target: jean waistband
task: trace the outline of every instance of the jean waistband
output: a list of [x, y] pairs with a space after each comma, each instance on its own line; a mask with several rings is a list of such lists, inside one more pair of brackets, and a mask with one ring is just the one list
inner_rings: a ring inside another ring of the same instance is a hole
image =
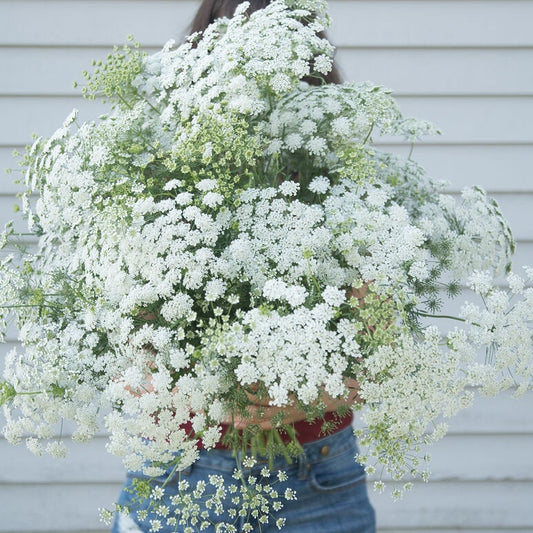
[[[290, 465], [283, 456], [278, 456], [274, 459], [270, 470], [287, 470], [293, 468], [297, 468], [301, 470], [304, 465], [316, 463], [334, 457], [352, 449], [355, 455], [357, 451], [352, 427], [350, 426], [319, 439], [303, 445], [303, 453], [293, 459]], [[206, 468], [221, 472], [233, 472], [236, 466], [236, 461], [242, 461], [242, 453], [238, 453], [236, 458], [231, 451], [226, 449], [213, 449], [211, 450], [201, 450], [198, 460], [192, 465], [191, 469], [200, 468]], [[261, 468], [268, 464], [268, 459], [259, 457], [256, 465], [252, 470]]]

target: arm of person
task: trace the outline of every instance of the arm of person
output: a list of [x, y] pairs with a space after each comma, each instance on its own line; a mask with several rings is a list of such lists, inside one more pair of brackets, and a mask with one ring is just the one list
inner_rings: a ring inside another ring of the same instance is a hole
[[[285, 407], [268, 406], [268, 400], [260, 400], [249, 393], [249, 397], [252, 403], [247, 407], [250, 417], [233, 416], [232, 425], [238, 429], [243, 429], [247, 426], [252, 425], [256, 425], [265, 430], [272, 429], [275, 425], [274, 419], [277, 419], [280, 412], [283, 412], [284, 418], [284, 423], [288, 424], [306, 419], [306, 413], [297, 407], [294, 403]], [[358, 392], [359, 388], [357, 383], [354, 379], [348, 378], [345, 383], [348, 390], [348, 395], [344, 398], [333, 398], [324, 391], [321, 398], [325, 405], [325, 412], [331, 412], [336, 411], [339, 407], [344, 405], [349, 407], [360, 402]]]

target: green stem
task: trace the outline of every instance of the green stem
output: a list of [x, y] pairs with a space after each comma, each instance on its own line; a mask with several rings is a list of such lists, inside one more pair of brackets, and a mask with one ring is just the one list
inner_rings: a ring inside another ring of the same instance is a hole
[[52, 394], [55, 392], [52, 390], [46, 390], [42, 391], [34, 391], [16, 392], [15, 395], [16, 396], [31, 395], [48, 394]]
[[134, 108], [127, 102], [127, 101], [123, 96], [117, 93], [117, 96], [120, 101], [130, 110]]
[[[463, 323], [464, 323], [468, 322], [466, 320], [459, 317], [457, 317], [449, 315], [437, 315], [428, 313], [418, 312], [417, 311], [417, 315], [421, 317], [447, 319], [459, 321]], [[481, 325], [475, 322], [472, 322], [472, 325], [474, 325], [478, 327], [481, 327]]]
[[41, 304], [42, 305], [32, 304], [22, 304], [18, 305], [0, 305], [0, 308], [10, 309], [17, 308], [41, 308], [46, 307], [52, 309], [58, 309], [58, 307], [56, 306]]
[[449, 315], [437, 315], [428, 313], [420, 312], [415, 313], [419, 316], [423, 317], [432, 318], [436, 318], [449, 319], [459, 321], [464, 323], [467, 321], [466, 320], [459, 317], [457, 317]]
[[321, 292], [320, 284], [314, 275], [312, 271], [310, 262], [309, 257], [306, 257], [306, 260], [309, 272], [309, 275], [312, 281], [319, 293]]
[[[167, 477], [162, 485], [163, 489], [171, 479], [175, 473], [178, 468], [179, 464], [179, 461], [176, 461], [176, 463], [171, 472]], [[181, 472], [180, 474], [180, 480], [181, 478]]]
[[370, 129], [362, 144], [365, 145], [369, 139], [374, 128], [375, 123], [373, 122], [371, 125]]
[[137, 92], [137, 95], [141, 97], [148, 105], [152, 110], [158, 114], [160, 114], [160, 111], [154, 106], [152, 104], [145, 96]]

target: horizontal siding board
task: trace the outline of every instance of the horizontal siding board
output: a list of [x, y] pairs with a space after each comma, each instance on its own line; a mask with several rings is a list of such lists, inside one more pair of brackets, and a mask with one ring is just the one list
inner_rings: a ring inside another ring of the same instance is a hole
[[67, 532], [72, 533], [89, 529], [100, 531], [110, 531], [99, 519], [98, 508], [109, 508], [117, 497], [120, 490], [121, 484], [103, 484], [58, 485], [20, 484], [0, 485], [0, 532]]
[[430, 483], [426, 485], [416, 484], [412, 491], [406, 494], [401, 502], [395, 502], [386, 494], [378, 495], [371, 491], [371, 499], [376, 509], [379, 526], [385, 529], [418, 528], [423, 531], [428, 531], [442, 527], [447, 528], [467, 529], [475, 527], [481, 529], [490, 528], [508, 531], [514, 528], [533, 530], [533, 507], [531, 503], [533, 496], [533, 483], [508, 482], [486, 483]]
[[60, 127], [63, 121], [75, 107], [80, 110], [79, 121], [94, 119], [99, 115], [108, 111], [109, 107], [99, 101], [89, 101], [79, 96], [77, 97], [52, 97], [48, 98], [32, 97], [8, 97], [0, 98], [0, 114], [3, 118], [2, 127], [0, 131], [0, 145], [6, 145], [10, 147], [14, 145], [22, 145], [31, 143], [33, 133], [48, 138], [56, 129]]
[[[478, 184], [490, 192], [533, 192], [533, 145], [433, 145], [420, 142], [414, 149], [412, 157], [425, 168], [429, 176], [439, 180], [445, 180], [449, 182], [448, 190], [458, 191], [465, 187]], [[13, 147], [0, 147], [0, 195], [13, 195], [17, 192], [23, 190], [23, 186], [15, 184], [14, 180], [23, 177], [16, 158], [12, 155]], [[380, 149], [408, 157], [409, 146], [388, 145], [380, 144]], [[8, 167], [14, 171], [10, 174], [4, 173]], [[17, 146], [19, 151], [23, 151], [23, 146]]]
[[[183, 0], [174, 2], [155, 0], [144, 2], [117, 0], [97, 0], [75, 1], [48, 0], [44, 2], [37, 0], [18, 0], [0, 3], [0, 45], [71, 45], [96, 46], [120, 44], [126, 41], [128, 35], [132, 33], [137, 40], [147, 46], [161, 46], [169, 39], [181, 39], [197, 8], [198, 2]], [[43, 20], [51, 20], [54, 24], [43, 24]]]
[[[439, 527], [437, 528], [433, 528], [430, 530], [439, 533], [511, 533], [531, 533], [532, 529], [528, 528], [527, 529], [521, 528], [511, 528], [507, 527], [504, 532], [500, 529], [486, 528], [479, 528], [475, 527], [471, 528], [465, 528], [451, 529]], [[412, 528], [406, 529], [393, 526], [389, 527], [378, 527], [377, 532], [380, 533], [390, 532], [397, 533], [428, 533], [427, 528]]]
[[531, 94], [533, 90], [533, 49], [412, 49], [390, 48], [383, 49], [349, 48], [340, 48], [336, 57], [344, 79], [349, 80], [372, 80], [390, 88], [400, 95], [430, 95], [434, 94], [447, 95], [502, 95]]
[[330, 10], [333, 22], [331, 34], [334, 43], [344, 46], [414, 46], [418, 47], [439, 46], [529, 46], [533, 41], [530, 22], [533, 18], [533, 3], [513, 0], [499, 1], [481, 1], [475, 0], [453, 1], [446, 0], [436, 1], [427, 1], [365, 0], [367, 1], [330, 2]]
[[[533, 190], [533, 145], [490, 145], [454, 144], [434, 145], [424, 142], [416, 145], [412, 154], [413, 159], [420, 163], [432, 178], [449, 182], [448, 189], [458, 191], [465, 187], [477, 184], [491, 192], [529, 192]], [[393, 152], [406, 157], [409, 153], [409, 147], [403, 146], [380, 144], [380, 149]]]
[[[13, 154], [14, 148], [10, 147], [0, 147], [0, 195], [5, 196], [9, 195], [14, 197], [17, 193], [25, 189], [22, 183], [15, 183], [16, 180], [19, 180], [23, 177], [22, 170], [18, 163], [18, 159]], [[23, 146], [19, 148], [23, 151]], [[9, 168], [11, 172], [7, 172]]]
[[494, 194], [493, 198], [497, 201], [501, 211], [509, 223], [515, 239], [520, 240], [529, 240], [533, 239], [533, 194], [519, 194], [506, 193], [502, 194]]
[[517, 272], [521, 271], [523, 266], [533, 266], [533, 242], [530, 241], [526, 242], [522, 242], [518, 241], [516, 244], [516, 252], [513, 258], [513, 267]]
[[432, 458], [428, 465], [431, 474], [429, 483], [433, 483], [445, 481], [453, 482], [476, 481], [497, 482], [512, 481], [522, 481], [533, 482], [533, 460], [530, 453], [533, 448], [533, 434], [523, 434], [491, 435], [462, 435], [452, 434], [445, 437], [433, 446], [427, 448]]
[[82, 71], [92, 71], [91, 61], [96, 60], [104, 60], [111, 51], [109, 48], [69, 48], [31, 47], [29, 48], [0, 48], [0, 70], [3, 74], [0, 80], [0, 95], [80, 95], [80, 90], [73, 87], [73, 82], [77, 82], [81, 87], [85, 82]]
[[25, 231], [26, 226], [24, 221], [21, 220], [18, 213], [15, 213], [15, 205], [18, 203], [15, 197], [10, 195], [8, 196], [0, 196], [0, 228], [4, 229], [3, 228], [8, 221], [13, 220], [14, 222], [15, 231], [19, 231], [20, 232]]
[[45, 455], [40, 457], [21, 447], [13, 446], [4, 439], [0, 440], [0, 455], [3, 467], [0, 473], [0, 485], [11, 483], [40, 483], [44, 484], [59, 483], [121, 483], [126, 475], [120, 459], [108, 453], [105, 449], [106, 438], [98, 437], [87, 443], [74, 443], [70, 441], [66, 441], [70, 453], [65, 459], [59, 459]]
[[[345, 80], [372, 80], [395, 90], [395, 94], [420, 95], [442, 94], [449, 95], [531, 95], [533, 91], [533, 49], [393, 49], [364, 49], [344, 48], [338, 50], [337, 60]], [[79, 90], [73, 87], [73, 80], [83, 84], [82, 70], [91, 70], [91, 60], [105, 60], [110, 48], [81, 48], [17, 47], [11, 48], [0, 48], [0, 95], [70, 95], [79, 94]]]
[[433, 122], [442, 132], [441, 136], [424, 138], [423, 143], [430, 142], [434, 144], [445, 143], [466, 143], [470, 142], [483, 143], [530, 143], [533, 139], [533, 98], [525, 97], [448, 97], [444, 96], [430, 97], [405, 97], [399, 96], [397, 100], [403, 115], [407, 117], [411, 116]]
[[5, 224], [9, 221], [13, 221], [13, 225], [15, 232], [24, 233], [28, 231], [26, 221], [19, 217], [19, 213], [14, 213], [15, 198], [9, 197], [0, 197], [0, 228], [3, 229]]
[[[533, 143], [533, 97], [431, 97], [409, 97], [401, 96], [396, 98], [404, 116], [413, 116], [433, 122], [444, 132], [441, 136], [428, 137], [423, 140], [423, 144], [464, 143]], [[108, 108], [99, 102], [88, 101], [80, 97], [2, 97], [0, 101], [0, 114], [3, 118], [3, 123], [0, 133], [0, 146], [10, 146], [24, 144], [31, 141], [31, 134], [35, 132], [45, 136], [50, 135], [74, 107], [80, 108], [80, 121], [104, 112]], [[389, 137], [383, 137], [380, 142], [387, 143], [398, 140]]]
[[[430, 482], [449, 481], [533, 481], [533, 460], [530, 453], [533, 448], [533, 433], [473, 435], [451, 434], [429, 448], [431, 459], [429, 466], [431, 473]], [[39, 457], [20, 447], [15, 447], [4, 440], [0, 440], [0, 455], [3, 467], [0, 473], [0, 484], [15, 483], [40, 483], [44, 484], [57, 483], [120, 483], [124, 477], [124, 469], [120, 460], [105, 451], [105, 438], [99, 437], [87, 443], [80, 444], [66, 441], [69, 451], [68, 458], [58, 459], [47, 456]]]
[[[379, 46], [414, 46], [418, 47], [439, 46], [533, 46], [533, 36], [530, 25], [533, 15], [533, 3], [517, 0], [503, 2], [471, 0], [457, 1], [417, 1], [373, 0], [344, 2], [337, 0], [329, 3], [334, 23], [330, 32], [333, 42], [340, 46], [374, 47]], [[17, 0], [17, 2], [0, 2], [0, 45], [108, 45], [122, 42], [130, 32], [145, 45], [160, 45], [170, 37], [180, 38], [194, 13], [198, 3], [184, 0], [172, 2], [153, 0], [149, 2], [126, 2], [122, 0], [49, 1]], [[43, 19], [54, 20], [54, 25], [42, 24]], [[78, 23], [83, 17], [83, 24]]]

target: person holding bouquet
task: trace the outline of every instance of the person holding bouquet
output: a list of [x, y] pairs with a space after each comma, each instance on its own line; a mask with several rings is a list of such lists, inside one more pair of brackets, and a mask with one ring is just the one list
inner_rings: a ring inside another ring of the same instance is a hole
[[[446, 433], [445, 419], [471, 404], [476, 393], [494, 394], [514, 387], [516, 396], [532, 388], [533, 269], [525, 266], [525, 276], [511, 271], [514, 239], [498, 205], [478, 187], [467, 188], [457, 197], [445, 192], [414, 159], [379, 150], [373, 138], [395, 136], [414, 144], [420, 137], [440, 133], [430, 122], [402, 116], [390, 90], [370, 82], [341, 82], [333, 62], [334, 48], [324, 35], [329, 20], [324, 0], [282, 0], [242, 2], [204, 0], [193, 23], [191, 35], [178, 47], [171, 40], [157, 54], [144, 54], [137, 43], [118, 49], [86, 75], [85, 97], [110, 101], [111, 113], [80, 125], [76, 109], [49, 139], [38, 138], [22, 158], [26, 187], [21, 206], [36, 247], [25, 251], [12, 224], [0, 236], [0, 249], [16, 249], [0, 263], [0, 323], [5, 333], [8, 316], [16, 318], [21, 344], [7, 355], [0, 396], [6, 415], [5, 437], [12, 443], [24, 442], [34, 453], [66, 454], [63, 439], [51, 439], [67, 419], [75, 424], [72, 439], [86, 442], [105, 427], [108, 452], [121, 457], [129, 474], [116, 505], [102, 513], [115, 532], [207, 532], [374, 533], [376, 518], [365, 487], [366, 474], [375, 476], [374, 488], [398, 498], [418, 479], [429, 479], [427, 448]], [[457, 316], [439, 316], [443, 296], [455, 297], [464, 286], [472, 290], [480, 302], [465, 302]], [[443, 333], [440, 319], [453, 320], [457, 327]], [[495, 282], [505, 273], [508, 290]]]
[[[324, 415], [313, 420], [293, 402], [282, 408], [270, 406], [270, 398], [261, 398], [250, 393], [246, 416], [234, 416], [222, 423], [222, 434], [226, 433], [229, 426], [240, 431], [252, 426], [257, 431], [270, 431], [276, 428], [276, 420], [283, 420], [283, 424], [290, 424], [301, 447], [298, 454], [288, 463], [283, 454], [274, 458], [274, 469], [283, 470], [287, 478], [283, 483], [284, 490], [293, 489], [296, 497], [283, 504], [284, 529], [289, 533], [306, 533], [316, 531], [332, 533], [371, 533], [375, 531], [375, 514], [367, 495], [365, 470], [362, 465], [354, 461], [358, 451], [352, 427], [353, 415], [350, 408], [357, 399], [357, 382], [352, 379], [346, 383], [350, 392], [345, 399], [334, 399], [323, 393]], [[213, 450], [201, 450], [198, 460], [181, 477], [193, 485], [208, 483], [210, 475], [217, 473], [224, 476], [224, 483], [231, 484], [233, 474], [242, 458], [236, 457], [230, 446], [223, 444], [223, 437]], [[223, 17], [230, 18], [241, 1], [229, 0], [203, 0], [191, 25], [191, 33], [201, 35], [215, 20]], [[117, 515], [113, 529], [114, 533], [151, 530], [151, 521], [158, 519], [157, 513], [148, 511], [143, 517], [143, 524], [138, 524], [128, 515]], [[135, 500], [141, 509], [150, 507], [150, 501], [139, 501], [134, 489], [136, 473], [130, 473], [118, 503], [135, 509]], [[340, 77], [334, 65], [324, 77], [303, 79], [312, 86], [324, 83], [340, 83]], [[156, 482], [166, 484], [165, 499], [169, 502], [178, 491], [174, 486], [177, 478], [168, 479], [169, 471]], [[245, 13], [249, 14], [266, 6], [270, 2], [262, 0], [251, 0]], [[275, 525], [278, 517], [273, 513], [271, 526], [259, 525], [252, 530], [265, 532], [278, 529]], [[264, 458], [249, 471], [259, 476], [265, 463]], [[244, 516], [237, 531], [246, 531]], [[180, 528], [164, 528], [160, 531], [185, 531]], [[352, 297], [362, 296], [363, 292], [353, 290]], [[204, 531], [216, 531], [214, 525]]]

